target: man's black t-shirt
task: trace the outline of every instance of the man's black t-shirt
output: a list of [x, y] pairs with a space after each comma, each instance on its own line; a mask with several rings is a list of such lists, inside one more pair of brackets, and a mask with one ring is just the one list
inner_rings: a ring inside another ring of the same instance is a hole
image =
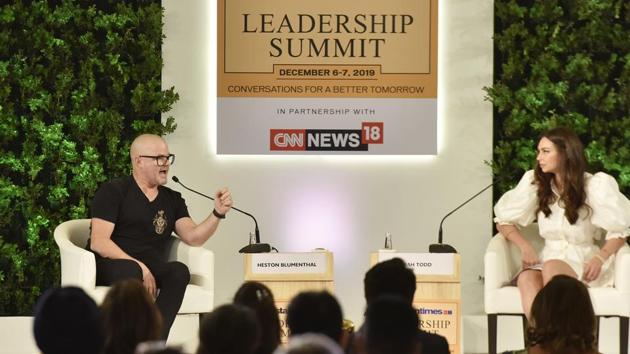
[[158, 186], [158, 195], [153, 201], [149, 201], [137, 184], [134, 178], [132, 176], [105, 183], [98, 189], [91, 206], [92, 217], [105, 220], [116, 224], [110, 239], [124, 251], [132, 257], [141, 260], [159, 260], [163, 257], [164, 249], [170, 238], [178, 219], [189, 216], [186, 204], [180, 193], [163, 186]]

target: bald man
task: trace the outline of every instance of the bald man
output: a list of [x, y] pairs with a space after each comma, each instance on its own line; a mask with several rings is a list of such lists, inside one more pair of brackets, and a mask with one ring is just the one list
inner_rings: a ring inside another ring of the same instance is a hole
[[167, 338], [171, 326], [182, 302], [185, 290], [190, 278], [188, 268], [181, 262], [166, 262], [164, 258], [165, 250], [173, 230], [186, 245], [201, 246], [213, 235], [220, 221], [231, 208], [232, 200], [229, 192], [226, 187], [215, 193], [214, 211], [201, 223], [197, 225], [190, 217], [184, 200], [179, 193], [164, 186], [167, 182], [169, 168], [174, 162], [175, 156], [171, 154], [165, 141], [160, 136], [144, 134], [136, 138], [131, 145], [130, 154], [132, 165], [132, 176], [105, 183], [98, 189], [91, 206], [91, 237], [87, 247], [95, 253], [97, 272], [96, 285], [109, 285], [118, 280], [129, 278], [135, 278], [143, 281], [145, 287], [152, 296], [156, 297], [156, 304], [162, 313], [164, 325], [163, 338]]

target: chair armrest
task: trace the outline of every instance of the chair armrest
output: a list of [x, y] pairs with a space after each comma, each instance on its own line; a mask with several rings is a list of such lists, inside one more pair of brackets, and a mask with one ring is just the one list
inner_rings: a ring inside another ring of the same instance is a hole
[[[88, 292], [95, 289], [96, 277], [96, 270], [95, 257], [93, 253], [89, 251], [74, 245], [71, 241], [66, 238], [55, 236], [55, 240], [60, 250], [61, 266], [61, 286], [77, 286], [82, 288]], [[59, 232], [55, 229], [55, 233]]]
[[210, 291], [214, 291], [214, 252], [203, 247], [193, 247], [186, 244], [178, 238], [173, 237], [168, 253], [167, 259], [170, 261], [179, 261], [187, 266], [191, 275], [191, 284], [199, 285], [206, 290]]
[[514, 271], [512, 269], [510, 258], [510, 248], [509, 241], [506, 240], [503, 235], [497, 234], [489, 241], [484, 258], [484, 278], [485, 276], [484, 287], [486, 292], [500, 288], [506, 283], [510, 281], [513, 276]]
[[625, 243], [618, 251], [615, 258], [614, 270], [615, 274], [615, 288], [622, 292], [630, 293], [630, 247]]

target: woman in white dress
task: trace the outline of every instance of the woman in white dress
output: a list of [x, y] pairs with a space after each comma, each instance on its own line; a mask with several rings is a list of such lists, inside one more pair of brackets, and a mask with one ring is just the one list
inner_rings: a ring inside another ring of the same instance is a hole
[[[577, 278], [592, 286], [612, 286], [614, 256], [630, 234], [630, 202], [620, 191], [614, 178], [602, 172], [592, 175], [586, 172], [586, 161], [582, 144], [576, 134], [567, 128], [555, 128], [544, 134], [538, 143], [536, 168], [526, 172], [516, 187], [503, 195], [495, 206], [495, 222], [500, 233], [521, 249], [523, 270], [516, 280], [521, 296], [525, 315], [529, 318], [532, 301], [540, 289], [556, 275], [563, 274]], [[545, 243], [541, 254], [537, 253], [529, 242], [521, 234], [517, 226], [527, 226], [536, 220]], [[605, 233], [605, 242], [600, 250], [594, 241], [599, 240]]]

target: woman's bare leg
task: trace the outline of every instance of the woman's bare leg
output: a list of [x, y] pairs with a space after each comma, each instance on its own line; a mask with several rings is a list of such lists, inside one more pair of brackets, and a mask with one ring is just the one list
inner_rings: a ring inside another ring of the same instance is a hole
[[547, 284], [553, 277], [560, 274], [570, 276], [576, 278], [578, 278], [577, 274], [573, 270], [566, 262], [559, 260], [548, 260], [543, 265], [542, 274], [543, 284]]
[[540, 270], [533, 270], [532, 269], [523, 271], [518, 277], [517, 280], [517, 285], [521, 295], [521, 299], [524, 313], [529, 321], [531, 307], [534, 299], [537, 294], [543, 286], [543, 277]]

